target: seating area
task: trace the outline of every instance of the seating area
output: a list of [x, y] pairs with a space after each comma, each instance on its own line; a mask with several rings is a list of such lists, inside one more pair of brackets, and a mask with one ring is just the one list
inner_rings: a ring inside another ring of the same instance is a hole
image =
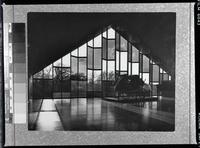
[[[114, 87], [115, 93], [117, 93], [118, 96], [116, 97], [132, 97], [137, 99], [138, 98], [144, 98], [145, 96], [149, 97], [150, 95], [151, 88], [147, 88], [149, 87], [144, 82], [138, 75], [134, 75], [130, 76], [122, 75], [123, 76], [119, 76], [115, 83]], [[146, 85], [147, 87], [145, 87]]]

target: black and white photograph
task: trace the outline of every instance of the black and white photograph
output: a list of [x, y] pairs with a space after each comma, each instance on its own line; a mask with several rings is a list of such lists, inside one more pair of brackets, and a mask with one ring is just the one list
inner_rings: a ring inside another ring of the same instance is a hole
[[167, 12], [163, 13], [156, 12], [148, 13], [80, 13], [30, 12], [27, 17], [28, 41], [28, 130], [45, 131], [174, 131], [175, 127], [175, 52], [176, 14]]

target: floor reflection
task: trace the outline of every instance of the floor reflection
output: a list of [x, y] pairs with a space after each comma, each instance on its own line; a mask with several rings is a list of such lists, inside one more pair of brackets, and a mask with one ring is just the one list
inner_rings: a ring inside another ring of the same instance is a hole
[[44, 99], [42, 103], [41, 110], [40, 110], [36, 125], [36, 130], [49, 131], [63, 130], [63, 127], [59, 117], [58, 113], [55, 108], [55, 105], [52, 99], [51, 100], [49, 99]]
[[[129, 105], [119, 103], [106, 101], [99, 98], [95, 98], [89, 99], [83, 98], [75, 99], [77, 98], [73, 99], [55, 100], [56, 107], [61, 118], [62, 123], [65, 130], [85, 130], [110, 131], [114, 130], [115, 131], [125, 131], [129, 130], [136, 131], [169, 131], [174, 129], [174, 125], [164, 121], [167, 119], [163, 119], [156, 116], [155, 119], [150, 116], [152, 113], [147, 110], [144, 110], [140, 113], [136, 111], [128, 110], [125, 108], [134, 109], [134, 105], [130, 104]], [[155, 109], [156, 107], [155, 103], [152, 103], [152, 109]], [[123, 105], [127, 105], [124, 109]]]
[[42, 103], [41, 109], [37, 121], [35, 130], [53, 131], [58, 130], [63, 130], [86, 131], [174, 131], [174, 111], [172, 106], [167, 107], [167, 105], [171, 105], [170, 103], [166, 105], [165, 102], [165, 101], [170, 99], [161, 98], [156, 102], [134, 103], [121, 103], [103, 100], [99, 98], [74, 98], [72, 99], [44, 99]]
[[134, 107], [135, 106], [141, 107], [153, 110], [165, 112], [174, 114], [175, 112], [175, 99], [173, 98], [159, 96], [158, 101], [143, 102], [133, 103]]

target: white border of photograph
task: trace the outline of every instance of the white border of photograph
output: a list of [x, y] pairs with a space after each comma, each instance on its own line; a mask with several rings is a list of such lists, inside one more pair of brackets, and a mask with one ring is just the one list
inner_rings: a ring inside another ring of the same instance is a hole
[[[19, 123], [11, 124], [6, 124], [5, 137], [6, 135], [6, 146], [13, 145], [19, 146], [34, 145], [104, 145], [113, 144], [117, 145], [122, 144], [185, 144], [196, 143], [195, 132], [195, 93], [194, 58], [194, 18], [193, 20], [194, 3], [156, 3], [152, 4], [148, 3], [149, 4], [80, 4], [50, 5], [3, 5], [4, 14], [3, 15], [4, 23], [26, 23], [26, 34], [27, 32], [27, 13], [30, 12], [136, 12], [176, 12], [176, 63], [175, 67], [176, 72], [175, 79], [175, 132], [149, 132], [140, 131], [142, 132], [128, 131], [108, 131], [104, 132], [94, 131], [53, 131], [49, 132], [39, 131], [28, 131], [28, 119], [24, 120]], [[27, 86], [26, 99], [26, 104], [28, 101], [28, 88]], [[26, 56], [27, 54], [27, 33], [26, 35]], [[26, 110], [26, 117], [28, 117], [28, 104]], [[28, 78], [26, 82], [28, 87]], [[27, 61], [27, 55], [26, 57], [26, 63]]]

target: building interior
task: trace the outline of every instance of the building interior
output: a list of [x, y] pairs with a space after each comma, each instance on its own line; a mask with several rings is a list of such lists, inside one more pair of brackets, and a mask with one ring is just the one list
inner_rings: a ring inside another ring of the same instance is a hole
[[28, 85], [29, 89], [28, 98], [28, 130], [55, 131], [141, 131], [174, 131], [175, 127], [175, 41], [176, 17], [175, 13], [37, 13], [28, 13]]

